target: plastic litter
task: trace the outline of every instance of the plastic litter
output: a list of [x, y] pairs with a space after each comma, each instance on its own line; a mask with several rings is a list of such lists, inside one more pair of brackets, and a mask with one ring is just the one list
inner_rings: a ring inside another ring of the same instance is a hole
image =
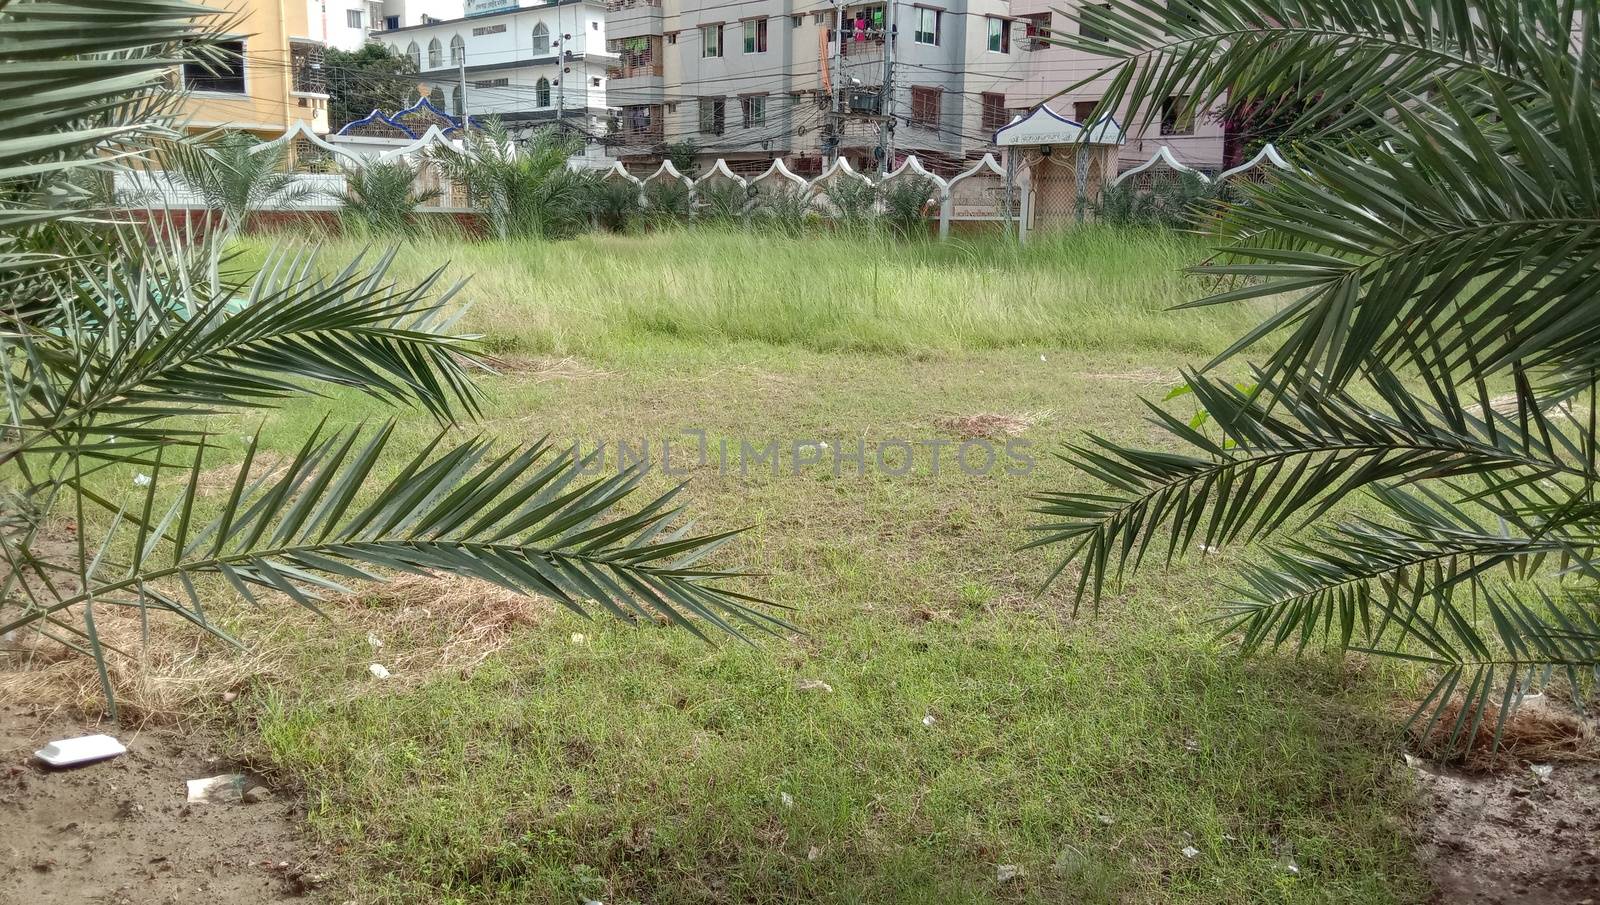
[[111, 758], [127, 752], [125, 746], [109, 735], [97, 734], [53, 741], [34, 752], [38, 759], [53, 767], [67, 767]]
[[368, 668], [369, 673], [375, 678], [382, 680], [390, 678], [391, 673], [383, 665], [376, 663], [371, 663]]
[[207, 802], [214, 803], [237, 802], [242, 800], [247, 782], [246, 776], [238, 773], [230, 773], [186, 781], [188, 802]]

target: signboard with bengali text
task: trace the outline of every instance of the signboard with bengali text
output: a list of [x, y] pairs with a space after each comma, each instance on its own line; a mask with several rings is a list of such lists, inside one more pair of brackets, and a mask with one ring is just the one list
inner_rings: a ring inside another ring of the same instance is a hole
[[517, 9], [519, 5], [519, 0], [464, 0], [464, 15], [468, 17], [478, 16], [508, 11]]

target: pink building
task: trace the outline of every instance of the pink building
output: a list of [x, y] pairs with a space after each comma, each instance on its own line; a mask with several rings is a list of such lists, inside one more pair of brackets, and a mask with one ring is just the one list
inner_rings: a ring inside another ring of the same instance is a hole
[[[1085, 123], [1111, 77], [1104, 77], [1061, 96], [1056, 96], [1070, 85], [1097, 72], [1108, 63], [1105, 59], [1032, 39], [1034, 35], [1077, 32], [1079, 24], [1052, 10], [1062, 8], [1062, 0], [1011, 0], [1011, 14], [1027, 23], [1022, 57], [1017, 68], [1017, 79], [1006, 88], [1006, 107], [1021, 111], [1048, 100], [1048, 106], [1058, 114]], [[1127, 129], [1127, 140], [1120, 150], [1119, 159], [1122, 170], [1145, 162], [1164, 144], [1179, 162], [1212, 174], [1237, 161], [1224, 161], [1227, 152], [1224, 126], [1218, 118], [1202, 114], [1191, 119], [1162, 114], [1148, 129], [1139, 130], [1129, 110], [1120, 108], [1114, 115]], [[1067, 0], [1065, 6], [1081, 6], [1080, 0]]]

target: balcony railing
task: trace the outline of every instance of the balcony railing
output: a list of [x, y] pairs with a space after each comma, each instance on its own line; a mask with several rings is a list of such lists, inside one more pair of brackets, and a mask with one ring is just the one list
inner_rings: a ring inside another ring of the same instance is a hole
[[661, 125], [653, 125], [637, 129], [624, 129], [610, 134], [605, 137], [605, 143], [614, 146], [632, 146], [660, 144], [664, 138], [664, 133]]
[[620, 79], [646, 77], [663, 77], [663, 65], [659, 63], [642, 63], [608, 68], [607, 77], [611, 79]]

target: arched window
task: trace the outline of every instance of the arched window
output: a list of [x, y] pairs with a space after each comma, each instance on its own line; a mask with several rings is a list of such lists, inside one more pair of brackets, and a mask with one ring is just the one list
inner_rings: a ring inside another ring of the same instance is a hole
[[442, 87], [434, 86], [429, 94], [428, 99], [433, 106], [443, 109], [445, 102], [445, 94]]
[[550, 50], [550, 41], [549, 30], [545, 24], [540, 23], [535, 26], [532, 35], [532, 50], [535, 55], [541, 55], [548, 54]]
[[429, 68], [437, 68], [443, 65], [442, 48], [442, 44], [436, 37], [430, 41], [428, 48], [428, 64]]
[[406, 55], [414, 68], [420, 69], [421, 65], [421, 54], [419, 46], [415, 41], [411, 41], [406, 51]]
[[546, 107], [551, 106], [551, 86], [548, 79], [541, 77], [536, 83], [535, 87], [536, 95], [536, 107]]
[[455, 35], [450, 42], [450, 61], [452, 65], [459, 65], [463, 63], [465, 59], [465, 44], [464, 39], [459, 35]]
[[452, 89], [451, 96], [451, 101], [452, 111], [455, 116], [460, 117], [464, 115], [465, 111], [464, 96], [461, 88], [459, 86]]

